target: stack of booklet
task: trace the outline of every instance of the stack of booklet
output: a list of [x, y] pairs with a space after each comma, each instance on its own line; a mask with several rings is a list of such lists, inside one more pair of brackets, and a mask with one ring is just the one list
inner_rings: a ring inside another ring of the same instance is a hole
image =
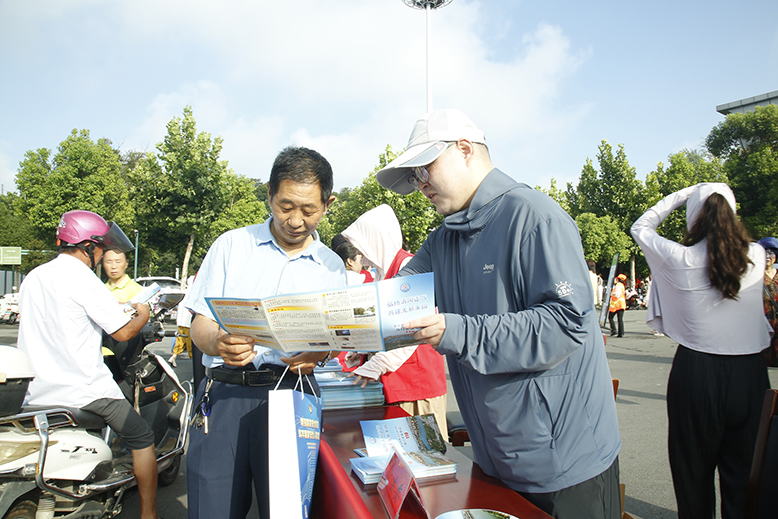
[[380, 382], [369, 382], [364, 389], [360, 385], [354, 385], [354, 377], [348, 377], [342, 372], [341, 367], [337, 359], [333, 359], [322, 368], [316, 368], [314, 372], [316, 380], [320, 387], [323, 400], [323, 409], [337, 409], [384, 405], [383, 387]]
[[360, 421], [367, 448], [354, 450], [361, 457], [350, 459], [352, 470], [364, 484], [378, 483], [392, 456], [396, 452], [404, 460], [416, 478], [426, 478], [436, 476], [452, 475], [456, 473], [457, 463], [445, 456], [446, 445], [433, 414], [414, 416], [384, 420]]

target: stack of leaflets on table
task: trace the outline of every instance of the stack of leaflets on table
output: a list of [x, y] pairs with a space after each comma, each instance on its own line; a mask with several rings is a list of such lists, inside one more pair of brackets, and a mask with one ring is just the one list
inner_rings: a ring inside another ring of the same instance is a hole
[[342, 371], [337, 359], [333, 359], [322, 368], [315, 368], [314, 375], [316, 380], [320, 387], [323, 400], [323, 409], [334, 409], [353, 408], [384, 405], [383, 385], [378, 382], [368, 382], [364, 389], [360, 385], [354, 385], [354, 377], [348, 377]]
[[[383, 420], [360, 421], [365, 441], [367, 456], [351, 459], [351, 468], [364, 484], [377, 483], [390, 460], [395, 449], [411, 469], [416, 478], [456, 474], [457, 463], [445, 456], [446, 444], [440, 432], [433, 414]], [[361, 455], [360, 449], [354, 451]]]

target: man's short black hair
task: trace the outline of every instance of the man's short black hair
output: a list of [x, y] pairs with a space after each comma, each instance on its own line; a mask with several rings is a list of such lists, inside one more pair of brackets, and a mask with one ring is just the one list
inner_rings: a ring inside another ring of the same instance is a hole
[[315, 151], [304, 147], [296, 147], [290, 146], [281, 151], [274, 161], [268, 183], [269, 190], [273, 195], [278, 192], [281, 181], [288, 180], [305, 184], [318, 183], [321, 191], [322, 202], [326, 203], [331, 195], [333, 187], [333, 173], [330, 164], [322, 155]]

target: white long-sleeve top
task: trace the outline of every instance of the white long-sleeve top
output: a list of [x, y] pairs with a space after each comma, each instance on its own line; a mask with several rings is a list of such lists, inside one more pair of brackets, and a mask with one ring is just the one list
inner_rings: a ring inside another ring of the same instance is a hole
[[647, 325], [689, 348], [702, 352], [723, 355], [740, 355], [758, 353], [768, 346], [770, 338], [769, 325], [764, 315], [762, 296], [763, 270], [765, 250], [755, 242], [750, 245], [748, 256], [751, 262], [742, 278], [737, 300], [726, 299], [708, 280], [707, 240], [691, 246], [685, 246], [660, 236], [655, 230], [673, 210], [688, 203], [687, 214], [696, 217], [704, 201], [711, 192], [721, 192], [734, 206], [734, 198], [725, 184], [698, 184], [669, 195], [643, 214], [632, 226], [631, 233], [645, 254], [652, 276], [652, 291], [648, 306]]

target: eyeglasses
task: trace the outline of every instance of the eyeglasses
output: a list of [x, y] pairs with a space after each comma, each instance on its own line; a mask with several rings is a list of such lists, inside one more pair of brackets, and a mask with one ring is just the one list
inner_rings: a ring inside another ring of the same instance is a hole
[[428, 170], [423, 166], [418, 167], [412, 167], [412, 175], [408, 178], [408, 182], [412, 185], [414, 189], [419, 189], [419, 185], [428, 182], [430, 177]]
[[[408, 178], [407, 181], [412, 185], [414, 189], [419, 189], [419, 185], [429, 182], [430, 176], [428, 169], [424, 166], [419, 166], [417, 167], [411, 167], [412, 173]], [[435, 160], [442, 155], [443, 152], [439, 151], [440, 149], [436, 143], [435, 148], [430, 148], [428, 151], [432, 150], [435, 154]], [[442, 141], [437, 144], [444, 142], [446, 145], [444, 151], [449, 150], [447, 149], [454, 145], [459, 141]], [[425, 155], [423, 154], [419, 156]]]

